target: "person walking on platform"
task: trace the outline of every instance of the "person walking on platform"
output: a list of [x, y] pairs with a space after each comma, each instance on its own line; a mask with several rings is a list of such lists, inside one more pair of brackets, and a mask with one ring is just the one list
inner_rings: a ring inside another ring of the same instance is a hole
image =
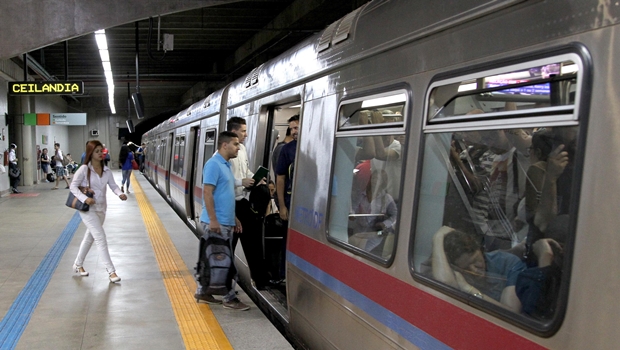
[[[83, 267], [83, 262], [94, 241], [97, 246], [100, 254], [100, 258], [103, 262], [109, 275], [110, 282], [118, 282], [122, 279], [116, 274], [116, 270], [110, 258], [105, 231], [102, 227], [105, 219], [107, 206], [106, 199], [106, 184], [123, 202], [127, 199], [115, 182], [112, 171], [105, 165], [102, 151], [103, 147], [99, 141], [95, 140], [87, 142], [85, 161], [87, 165], [80, 167], [76, 172], [70, 187], [71, 191], [76, 198], [90, 206], [90, 211], [79, 211], [82, 220], [87, 228], [78, 253], [73, 266], [74, 271], [82, 276], [90, 275]], [[89, 191], [94, 194], [92, 198], [88, 197], [84, 192]]]
[[66, 182], [66, 189], [69, 189], [69, 183], [66, 177], [66, 171], [63, 165], [63, 155], [59, 143], [55, 143], [54, 146], [55, 152], [54, 159], [55, 163], [56, 179], [56, 185], [51, 189], [54, 190], [58, 189], [58, 185], [61, 178]]
[[[105, 145], [106, 144], [102, 144], [103, 148], [103, 159], [106, 167], [107, 165], [108, 167], [109, 160], [110, 162], [110, 157], [109, 152]], [[122, 163], [121, 164], [122, 166]]]
[[[218, 135], [218, 151], [205, 164], [203, 170], [203, 192], [204, 204], [200, 218], [203, 229], [207, 237], [213, 236], [227, 241], [230, 251], [233, 252], [232, 241], [234, 232], [242, 233], [242, 226], [235, 216], [235, 181], [230, 165], [229, 160], [236, 157], [240, 148], [239, 139], [235, 133], [224, 131]], [[230, 288], [222, 301], [223, 307], [236, 310], [248, 310], [250, 307], [239, 300], [236, 295], [235, 288], [237, 278], [236, 274], [229, 286], [226, 282], [226, 288]], [[216, 299], [210, 294], [202, 294], [203, 286], [199, 284], [195, 299], [218, 305], [221, 301]], [[232, 258], [230, 269], [234, 269], [234, 256]]]
[[127, 186], [127, 194], [131, 193], [129, 190], [130, 182], [130, 177], [133, 169], [132, 162], [134, 160], [134, 156], [127, 143], [125, 143], [121, 148], [119, 156], [119, 163], [121, 164], [122, 174], [122, 178], [121, 191], [125, 192], [124, 187], [126, 182]]
[[41, 168], [44, 181], [47, 181], [47, 174], [50, 173], [50, 158], [48, 154], [48, 150], [47, 148], [43, 148], [41, 156]]

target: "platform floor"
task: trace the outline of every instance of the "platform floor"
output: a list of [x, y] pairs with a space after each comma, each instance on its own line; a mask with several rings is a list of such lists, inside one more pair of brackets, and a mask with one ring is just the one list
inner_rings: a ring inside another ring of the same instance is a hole
[[[226, 310], [220, 305], [197, 304], [193, 298], [195, 286], [192, 275], [197, 256], [198, 241], [194, 235], [139, 172], [135, 172], [132, 181], [140, 184], [131, 187], [128, 201], [123, 202], [108, 190], [108, 209], [105, 226], [111, 256], [122, 282], [110, 284], [95, 244], [91, 249], [84, 264], [90, 276], [81, 278], [72, 272], [72, 265], [85, 231], [78, 214], [64, 205], [69, 189], [50, 190], [54, 184], [47, 183], [18, 188], [24, 193], [0, 198], [0, 313], [0, 349], [291, 349], [293, 348], [238, 286], [239, 298], [252, 307], [249, 311]], [[120, 186], [121, 172], [115, 170], [115, 179]]]

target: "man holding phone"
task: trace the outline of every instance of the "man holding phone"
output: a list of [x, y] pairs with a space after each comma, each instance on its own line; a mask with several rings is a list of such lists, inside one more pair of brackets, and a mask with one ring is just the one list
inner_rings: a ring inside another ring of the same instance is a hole
[[238, 117], [231, 117], [227, 123], [227, 131], [233, 132], [239, 137], [240, 147], [237, 157], [229, 160], [232, 172], [235, 179], [235, 213], [243, 228], [243, 234], [239, 235], [235, 233], [233, 241], [233, 249], [235, 247], [238, 239], [240, 239], [248, 264], [251, 276], [257, 288], [263, 289], [268, 279], [265, 272], [264, 261], [262, 254], [262, 235], [260, 229], [261, 225], [251, 208], [249, 200], [249, 194], [254, 185], [264, 183], [264, 178], [256, 180], [252, 177], [256, 175], [250, 170], [248, 157], [246, 149], [243, 143], [247, 135], [247, 127], [245, 119]]

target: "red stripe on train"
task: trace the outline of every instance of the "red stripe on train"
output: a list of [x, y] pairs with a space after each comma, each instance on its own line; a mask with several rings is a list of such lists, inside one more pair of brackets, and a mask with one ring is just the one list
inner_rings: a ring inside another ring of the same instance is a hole
[[399, 280], [372, 267], [308, 237], [294, 230], [289, 230], [288, 249], [295, 254], [382, 306], [450, 347], [462, 349], [494, 349], [505, 348], [528, 349], [544, 349], [544, 347], [505, 329]]

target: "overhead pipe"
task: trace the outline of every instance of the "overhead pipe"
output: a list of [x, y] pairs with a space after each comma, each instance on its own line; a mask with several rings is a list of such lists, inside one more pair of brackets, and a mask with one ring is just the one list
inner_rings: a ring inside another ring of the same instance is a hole
[[24, 65], [23, 72], [24, 73], [23, 76], [24, 77], [23, 81], [27, 81], [28, 75], [28, 61], [27, 57], [28, 55], [29, 54], [25, 53], [23, 55], [23, 61]]
[[69, 69], [69, 61], [68, 63], [69, 57], [68, 40], [65, 40], [64, 45], [64, 49], [65, 67], [65, 81], [68, 81], [69, 79], [69, 73], [68, 75]]
[[136, 112], [137, 119], [142, 119], [144, 116], [144, 105], [142, 97], [140, 92], [139, 75], [139, 22], [135, 21], [135, 39], [136, 61], [136, 92], [131, 96], [133, 101]]

